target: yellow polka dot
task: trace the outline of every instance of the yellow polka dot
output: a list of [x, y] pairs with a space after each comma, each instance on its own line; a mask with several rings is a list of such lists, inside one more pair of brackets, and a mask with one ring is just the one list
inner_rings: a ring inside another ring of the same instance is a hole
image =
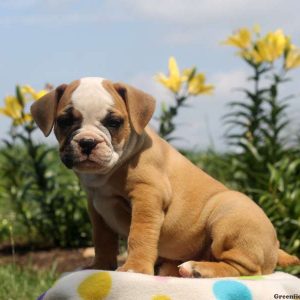
[[172, 299], [168, 296], [164, 295], [156, 295], [154, 296], [153, 296], [151, 300], [170, 300]]
[[100, 272], [89, 276], [78, 286], [77, 291], [83, 300], [103, 300], [109, 294], [112, 284], [111, 275], [107, 272]]

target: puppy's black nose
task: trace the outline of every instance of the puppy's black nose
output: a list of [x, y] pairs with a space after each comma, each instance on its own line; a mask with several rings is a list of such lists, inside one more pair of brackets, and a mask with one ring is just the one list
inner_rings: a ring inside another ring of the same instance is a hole
[[96, 140], [92, 139], [80, 139], [78, 143], [81, 148], [83, 153], [87, 155], [89, 155], [98, 143]]

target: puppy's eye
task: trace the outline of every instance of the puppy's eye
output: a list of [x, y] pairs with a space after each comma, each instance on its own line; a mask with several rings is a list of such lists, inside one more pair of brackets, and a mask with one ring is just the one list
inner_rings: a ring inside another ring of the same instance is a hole
[[104, 126], [111, 128], [117, 129], [121, 127], [124, 121], [122, 118], [116, 117], [111, 117], [107, 118], [104, 122]]
[[74, 121], [72, 117], [68, 116], [61, 116], [63, 117], [59, 117], [56, 122], [59, 127], [64, 128], [72, 125]]

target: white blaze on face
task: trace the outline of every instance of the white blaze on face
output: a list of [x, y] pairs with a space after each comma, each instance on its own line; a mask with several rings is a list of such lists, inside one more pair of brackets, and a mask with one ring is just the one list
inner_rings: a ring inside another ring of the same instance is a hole
[[99, 142], [88, 156], [89, 160], [98, 163], [101, 168], [99, 172], [105, 173], [111, 169], [118, 161], [122, 151], [119, 151], [113, 147], [109, 131], [100, 123], [105, 117], [110, 109], [114, 104], [113, 96], [104, 88], [102, 84], [105, 79], [96, 77], [89, 77], [81, 79], [79, 84], [71, 96], [71, 100], [74, 108], [80, 112], [82, 116], [82, 121], [81, 128], [79, 129], [71, 142], [73, 149], [73, 154], [77, 157], [77, 161], [83, 162], [87, 159], [87, 155], [83, 153], [78, 142], [82, 139], [93, 139]]
[[106, 79], [95, 77], [87, 77], [80, 79], [79, 85], [73, 93], [71, 98], [74, 108], [78, 110], [83, 116], [83, 120], [82, 127], [86, 125], [95, 125], [106, 116], [109, 108], [113, 106], [114, 102], [112, 96], [108, 92], [102, 85], [102, 82]]

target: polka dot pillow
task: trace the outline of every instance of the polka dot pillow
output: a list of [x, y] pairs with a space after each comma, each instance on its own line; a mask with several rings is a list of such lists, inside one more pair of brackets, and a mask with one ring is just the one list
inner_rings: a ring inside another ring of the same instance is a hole
[[300, 279], [291, 275], [280, 272], [264, 276], [256, 276], [232, 278], [192, 279], [169, 277], [152, 276], [134, 273], [113, 272], [92, 270], [85, 270], [68, 274], [57, 281], [52, 288], [38, 298], [38, 300], [111, 300], [119, 299], [124, 300], [207, 300], [211, 299], [218, 300], [247, 300], [288, 299], [300, 299]]

